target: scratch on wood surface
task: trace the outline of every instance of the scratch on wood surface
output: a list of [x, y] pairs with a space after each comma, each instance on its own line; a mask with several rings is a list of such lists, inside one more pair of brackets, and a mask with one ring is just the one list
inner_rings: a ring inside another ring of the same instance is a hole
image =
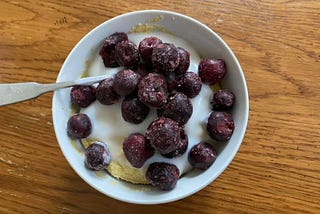
[[70, 213], [70, 210], [72, 213], [73, 210], [67, 207], [60, 207], [61, 211], [61, 213]]
[[217, 19], [217, 23], [221, 23], [225, 20], [219, 18]]
[[40, 119], [35, 117], [29, 117], [29, 119], [37, 121], [41, 120]]
[[2, 157], [0, 157], [0, 161], [7, 164], [12, 165], [17, 165], [10, 160], [8, 158], [7, 160]]
[[18, 129], [20, 128], [18, 126], [9, 124], [8, 127]]
[[13, 174], [13, 170], [11, 169], [7, 169], [7, 172], [9, 172], [9, 174]]

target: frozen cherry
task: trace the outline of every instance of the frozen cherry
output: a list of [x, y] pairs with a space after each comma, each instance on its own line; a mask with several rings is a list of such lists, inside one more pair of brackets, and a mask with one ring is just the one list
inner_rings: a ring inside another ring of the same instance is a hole
[[125, 69], [120, 71], [115, 75], [113, 84], [113, 88], [119, 95], [124, 96], [128, 95], [136, 89], [139, 82], [141, 78], [141, 76], [137, 73], [129, 69]]
[[111, 105], [115, 103], [119, 100], [120, 96], [114, 91], [113, 86], [113, 82], [114, 82], [113, 78], [107, 78], [103, 80], [102, 80], [97, 87], [97, 91], [96, 96], [98, 101], [102, 104], [107, 105]]
[[130, 67], [132, 67], [137, 66], [140, 60], [139, 52], [137, 47], [133, 42], [129, 41], [122, 41], [117, 44], [115, 48], [115, 55], [117, 63], [121, 66]]
[[186, 124], [193, 112], [193, 107], [191, 101], [185, 94], [178, 92], [173, 94], [169, 95], [167, 102], [163, 109], [162, 114], [163, 117], [171, 118], [173, 120], [179, 123], [180, 126]]
[[162, 162], [157, 162], [150, 164], [147, 170], [146, 175], [147, 180], [149, 181], [151, 185], [156, 187], [162, 190], [169, 190], [173, 189], [176, 185], [179, 178], [180, 172], [180, 171], [176, 165], [168, 163]]
[[171, 72], [172, 72], [178, 67], [180, 59], [178, 49], [172, 44], [166, 43], [162, 43], [157, 45], [153, 48], [152, 57], [152, 65], [154, 69], [158, 72], [166, 75]]
[[181, 139], [178, 145], [178, 148], [175, 150], [169, 153], [163, 155], [164, 157], [171, 158], [178, 157], [184, 154], [186, 151], [188, 147], [188, 137], [184, 130], [181, 127], [180, 133], [180, 137]]
[[180, 47], [176, 48], [178, 49], [179, 57], [180, 59], [178, 67], [176, 68], [174, 72], [178, 75], [181, 75], [186, 73], [189, 67], [190, 63], [190, 53], [184, 49]]
[[131, 134], [124, 140], [123, 145], [123, 151], [125, 155], [126, 158], [133, 167], [137, 168], [141, 168], [144, 164], [146, 160], [153, 156], [154, 152], [154, 148], [150, 145], [149, 141], [143, 135], [139, 133], [134, 133], [132, 134]]
[[128, 35], [126, 33], [122, 32], [118, 32], [114, 33], [109, 36], [105, 39], [104, 46], [111, 46], [115, 47], [116, 44], [122, 41], [127, 41], [128, 39]]
[[80, 85], [72, 87], [72, 88], [70, 92], [71, 100], [71, 102], [76, 104], [78, 107], [83, 108], [87, 107], [88, 106], [93, 102], [95, 101], [96, 97], [96, 88], [92, 86], [85, 86]]
[[219, 82], [223, 79], [226, 74], [226, 67], [224, 61], [221, 59], [202, 59], [199, 64], [198, 71], [199, 69], [199, 75], [203, 83], [207, 83], [207, 84], [211, 85], [215, 84]]
[[149, 108], [141, 102], [139, 100], [136, 96], [127, 96], [123, 101], [121, 105], [121, 110], [122, 116], [124, 120], [131, 123], [138, 124], [144, 121], [147, 116], [148, 116], [149, 112]]
[[149, 67], [152, 64], [151, 59], [152, 54], [153, 50], [154, 47], [158, 44], [162, 43], [162, 42], [159, 38], [153, 36], [145, 38], [140, 42], [139, 47], [139, 52], [142, 58]]
[[102, 59], [105, 66], [106, 67], [117, 67], [119, 66], [117, 62], [116, 63], [115, 54], [115, 49], [110, 47], [109, 48], [104, 46], [103, 46], [99, 53]]
[[178, 81], [176, 89], [177, 89], [177, 91], [181, 92], [188, 96], [189, 98], [193, 98], [199, 94], [201, 90], [202, 86], [202, 82], [201, 79], [196, 73], [192, 72], [188, 72], [182, 76]]
[[221, 90], [216, 91], [213, 95], [211, 99], [211, 103], [213, 111], [214, 110], [227, 110], [231, 109], [235, 101], [235, 97], [233, 93], [229, 91], [224, 89], [219, 89]]
[[233, 133], [235, 126], [231, 114], [225, 112], [213, 111], [208, 118], [207, 129], [209, 136], [218, 141], [226, 141], [230, 139]]
[[201, 142], [201, 143], [194, 145], [191, 149], [188, 155], [188, 160], [191, 165], [195, 168], [202, 169], [206, 169], [210, 166], [212, 165], [212, 164], [215, 160], [217, 155], [216, 151], [211, 144], [205, 142]]
[[150, 141], [151, 145], [162, 154], [167, 154], [177, 149], [179, 145], [180, 139], [181, 141], [180, 134], [180, 128], [177, 122], [174, 121], [169, 118], [160, 117], [160, 118], [155, 119], [148, 127], [145, 134], [146, 138]]
[[162, 76], [158, 74], [154, 73], [149, 73], [149, 74], [142, 78], [138, 85], [138, 97], [141, 102], [150, 107], [157, 108], [162, 108], [165, 104], [167, 100], [167, 86], [166, 82]]
[[105, 67], [117, 67], [119, 66], [115, 58], [115, 48], [116, 44], [122, 41], [127, 41], [128, 39], [128, 37], [126, 33], [121, 32], [117, 32], [107, 37], [99, 53], [102, 58]]
[[80, 139], [88, 137], [90, 135], [92, 128], [91, 122], [89, 117], [85, 114], [81, 113], [79, 113], [70, 117], [67, 124], [67, 131], [69, 135], [70, 136], [74, 138]]
[[92, 170], [97, 171], [104, 169], [110, 164], [111, 158], [110, 152], [106, 144], [102, 142], [96, 141], [88, 147], [85, 151], [85, 164], [88, 168]]

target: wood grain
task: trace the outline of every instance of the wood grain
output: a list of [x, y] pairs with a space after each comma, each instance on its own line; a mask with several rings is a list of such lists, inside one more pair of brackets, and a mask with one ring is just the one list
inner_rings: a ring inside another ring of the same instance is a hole
[[272, 1], [242, 0], [238, 1], [226, 0], [187, 0], [183, 1], [155, 0], [149, 3], [141, 0], [131, 1], [116, 0], [112, 1], [59, 1], [55, 0], [43, 1], [28, 0], [22, 1], [1, 0], [0, 5], [0, 82], [5, 83], [13, 82], [36, 81], [46, 83], [54, 82], [64, 60], [72, 48], [86, 33], [99, 24], [117, 15], [131, 11], [145, 9], [164, 9], [183, 13], [199, 20], [218, 33], [229, 45], [237, 56], [244, 70], [250, 95], [250, 113], [248, 127], [245, 138], [239, 152], [229, 167], [217, 180], [201, 191], [183, 200], [163, 205], [146, 206], [129, 204], [106, 197], [88, 186], [71, 168], [63, 156], [57, 144], [52, 125], [51, 104], [52, 94], [47, 94], [33, 100], [0, 108], [0, 213], [193, 213], [320, 213], [320, 118], [318, 110], [320, 105], [320, 2], [316, 0], [286, 0]]

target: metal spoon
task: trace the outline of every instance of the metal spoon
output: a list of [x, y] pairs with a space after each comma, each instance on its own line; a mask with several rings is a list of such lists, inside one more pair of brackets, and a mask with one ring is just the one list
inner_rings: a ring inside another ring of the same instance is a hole
[[42, 84], [35, 82], [14, 83], [6, 84], [0, 84], [0, 106], [2, 106], [19, 102], [35, 98], [44, 93], [56, 90], [73, 86], [78, 85], [90, 85], [98, 82], [106, 78], [106, 74], [102, 76], [98, 76], [83, 78], [72, 81], [63, 82], [48, 84]]

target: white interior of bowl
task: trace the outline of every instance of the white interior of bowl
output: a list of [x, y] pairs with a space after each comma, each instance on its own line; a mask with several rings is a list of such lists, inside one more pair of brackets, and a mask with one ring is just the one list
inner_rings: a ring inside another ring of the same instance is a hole
[[148, 204], [158, 204], [177, 200], [190, 195], [200, 190], [209, 184], [221, 174], [229, 164], [237, 152], [243, 139], [247, 124], [249, 104], [246, 84], [244, 76], [240, 66], [236, 58], [231, 50], [219, 36], [207, 27], [199, 22], [186, 16], [172, 12], [164, 11], [149, 10], [147, 11], [139, 11], [125, 14], [109, 20], [95, 28], [89, 33], [76, 45], [67, 58], [63, 65], [57, 78], [57, 82], [72, 80], [79, 78], [86, 67], [86, 62], [92, 55], [92, 51], [97, 49], [102, 43], [106, 36], [116, 32], [127, 32], [134, 26], [139, 23], [146, 23], [147, 20], [161, 15], [162, 19], [155, 24], [165, 27], [169, 31], [178, 36], [190, 42], [202, 57], [212, 57], [224, 59], [227, 65], [228, 73], [223, 82], [223, 86], [234, 92], [236, 96], [236, 105], [234, 106], [232, 114], [235, 122], [235, 130], [231, 139], [227, 144], [220, 144], [218, 149], [219, 153], [215, 163], [207, 170], [202, 172], [194, 171], [181, 178], [178, 183], [175, 189], [168, 191], [159, 191], [148, 186], [130, 184], [126, 182], [120, 181], [110, 176], [97, 176], [94, 172], [87, 170], [84, 166], [84, 156], [75, 149], [67, 135], [67, 121], [70, 116], [70, 100], [69, 93], [70, 89], [64, 89], [55, 92], [53, 98], [53, 122], [58, 142], [64, 155], [74, 170], [90, 185], [99, 191], [113, 198], [131, 203]]

